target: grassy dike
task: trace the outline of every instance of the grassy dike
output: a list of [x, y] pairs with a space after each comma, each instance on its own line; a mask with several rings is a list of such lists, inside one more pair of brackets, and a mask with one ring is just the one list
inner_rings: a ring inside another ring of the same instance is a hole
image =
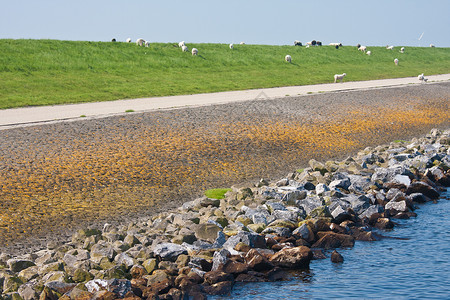
[[[381, 47], [367, 47], [372, 53], [371, 57], [357, 50], [355, 46], [344, 46], [337, 50], [332, 46], [312, 47], [277, 46], [259, 45], [235, 45], [234, 50], [230, 50], [227, 44], [187, 44], [189, 48], [198, 47], [199, 55], [195, 58], [189, 53], [184, 53], [173, 43], [154, 43], [148, 48], [137, 46], [133, 43], [91, 42], [48, 40], [18, 40], [2, 39], [0, 43], [0, 109], [17, 107], [86, 102], [145, 97], [175, 95], [286, 86], [316, 84], [333, 82], [333, 74], [346, 72], [346, 81], [353, 81], [415, 76], [421, 73], [428, 75], [450, 73], [450, 48], [434, 48], [406, 47], [405, 53], [399, 53], [400, 46], [391, 51]], [[283, 57], [287, 54], [292, 55], [292, 63], [285, 62]], [[400, 59], [399, 67], [393, 64], [394, 57]]]

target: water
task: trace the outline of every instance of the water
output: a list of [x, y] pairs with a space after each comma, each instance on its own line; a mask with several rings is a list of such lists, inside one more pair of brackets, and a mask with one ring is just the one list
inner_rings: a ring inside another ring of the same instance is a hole
[[429, 203], [422, 205], [417, 211], [419, 217], [406, 220], [395, 220], [398, 224], [393, 231], [383, 234], [393, 237], [408, 238], [407, 240], [389, 239], [373, 242], [363, 242], [357, 241], [353, 249], [337, 249], [344, 257], [344, 264], [335, 264], [330, 261], [330, 252], [326, 252], [328, 259], [311, 261], [309, 272], [302, 272], [295, 275], [289, 281], [270, 283], [235, 284], [231, 297], [225, 299], [346, 299], [350, 298], [369, 299], [450, 299], [450, 191], [447, 191], [446, 199], [441, 199], [437, 204]]

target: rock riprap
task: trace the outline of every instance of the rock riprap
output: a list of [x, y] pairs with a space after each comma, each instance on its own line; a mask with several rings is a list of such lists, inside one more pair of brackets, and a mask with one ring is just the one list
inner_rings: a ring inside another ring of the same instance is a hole
[[107, 224], [102, 229], [90, 228], [76, 232], [70, 242], [58, 245], [53, 243], [46, 249], [17, 257], [11, 257], [4, 253], [0, 255], [0, 288], [4, 299], [184, 299], [189, 296], [195, 299], [204, 299], [209, 295], [226, 295], [230, 293], [235, 282], [257, 282], [283, 280], [286, 276], [286, 270], [300, 270], [309, 268], [310, 260], [330, 257], [333, 262], [341, 262], [345, 259], [333, 249], [352, 247], [356, 240], [373, 241], [383, 237], [379, 230], [388, 230], [394, 227], [393, 219], [414, 217], [417, 204], [437, 200], [450, 182], [450, 131], [432, 130], [427, 136], [407, 142], [398, 142], [366, 149], [342, 161], [310, 162], [310, 167], [294, 172], [274, 183], [262, 180], [253, 187], [233, 187], [222, 200], [201, 198], [185, 203], [177, 209], [162, 213], [147, 220], [119, 226]]

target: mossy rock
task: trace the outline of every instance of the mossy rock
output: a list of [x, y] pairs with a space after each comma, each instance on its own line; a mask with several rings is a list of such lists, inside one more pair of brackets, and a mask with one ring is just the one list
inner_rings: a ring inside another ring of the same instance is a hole
[[272, 222], [266, 227], [281, 227], [288, 228], [292, 230], [295, 230], [293, 229], [297, 228], [297, 224], [293, 222], [285, 220], [276, 220]]
[[142, 263], [143, 266], [150, 275], [155, 269], [157, 269], [158, 263], [157, 259], [153, 258], [150, 258]]
[[248, 224], [250, 225], [246, 226], [255, 232], [260, 233], [266, 228], [266, 225], [262, 223], [258, 223], [256, 224]]
[[92, 274], [85, 270], [81, 269], [77, 269], [72, 276], [72, 280], [77, 283], [84, 282], [86, 282], [93, 279], [94, 277]]
[[328, 208], [329, 207], [325, 205], [325, 206], [318, 207], [312, 210], [306, 218], [306, 219], [321, 218], [328, 218], [332, 217], [332, 216]]
[[252, 219], [243, 215], [239, 215], [236, 219], [236, 221], [240, 222], [246, 226], [253, 223]]
[[23, 283], [23, 282], [19, 277], [15, 276], [8, 276], [4, 279], [3, 286], [3, 292], [4, 294], [9, 293], [16, 292]]

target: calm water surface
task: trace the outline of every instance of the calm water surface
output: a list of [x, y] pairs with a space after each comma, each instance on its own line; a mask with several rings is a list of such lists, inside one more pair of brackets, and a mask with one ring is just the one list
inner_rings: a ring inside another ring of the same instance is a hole
[[419, 217], [406, 220], [395, 220], [398, 224], [393, 231], [382, 234], [392, 237], [408, 238], [408, 240], [390, 239], [385, 239], [375, 242], [363, 242], [357, 241], [353, 249], [337, 249], [344, 256], [344, 264], [335, 264], [330, 261], [330, 252], [326, 253], [328, 258], [324, 260], [316, 260], [311, 262], [310, 271], [297, 274], [290, 281], [271, 283], [264, 283], [236, 284], [230, 297], [214, 299], [347, 299], [351, 298], [364, 299], [450, 299], [450, 191], [446, 191], [445, 199], [440, 199], [437, 204], [428, 203], [420, 206], [416, 211]]

